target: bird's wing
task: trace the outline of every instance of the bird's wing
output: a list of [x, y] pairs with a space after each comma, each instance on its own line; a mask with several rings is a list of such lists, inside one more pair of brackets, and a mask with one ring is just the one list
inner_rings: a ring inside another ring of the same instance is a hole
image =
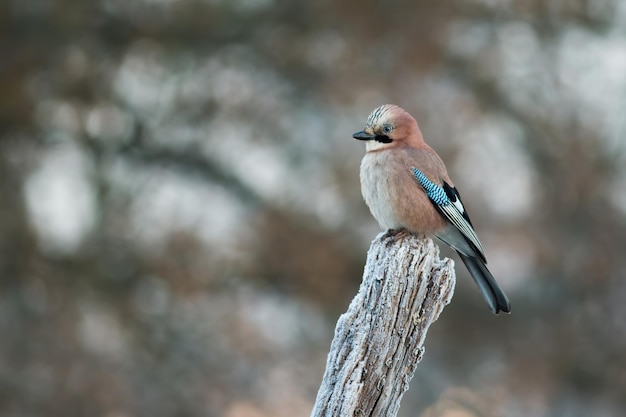
[[473, 228], [470, 220], [461, 200], [461, 198], [456, 188], [451, 186], [444, 181], [442, 187], [431, 181], [423, 172], [412, 166], [413, 175], [424, 189], [426, 194], [439, 212], [452, 223], [463, 236], [476, 250], [477, 255], [485, 262], [486, 261], [483, 248]]

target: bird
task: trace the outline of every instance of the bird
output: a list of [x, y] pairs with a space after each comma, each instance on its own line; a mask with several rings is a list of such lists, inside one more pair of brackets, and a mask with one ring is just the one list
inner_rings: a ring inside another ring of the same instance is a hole
[[449, 177], [444, 163], [440, 157], [424, 140], [416, 120], [405, 109], [393, 104], [386, 104], [378, 107], [369, 114], [364, 129], [353, 134], [353, 138], [365, 142], [366, 153], [360, 164], [360, 178], [362, 195], [373, 216], [383, 230], [397, 231], [404, 230], [412, 234], [433, 236], [449, 246], [457, 252], [481, 292], [491, 311], [495, 314], [502, 312], [510, 313], [510, 302], [487, 267], [487, 261], [483, 249], [458, 191]]

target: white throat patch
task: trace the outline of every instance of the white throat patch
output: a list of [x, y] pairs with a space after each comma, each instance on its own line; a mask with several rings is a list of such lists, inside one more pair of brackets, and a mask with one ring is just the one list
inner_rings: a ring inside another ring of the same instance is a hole
[[367, 152], [379, 150], [390, 146], [392, 144], [390, 143], [384, 143], [374, 140], [370, 140], [366, 141], [366, 150]]

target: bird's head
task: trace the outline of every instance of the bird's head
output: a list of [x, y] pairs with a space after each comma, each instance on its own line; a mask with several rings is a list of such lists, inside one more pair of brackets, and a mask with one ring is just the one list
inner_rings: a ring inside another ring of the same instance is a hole
[[376, 151], [401, 145], [408, 145], [423, 141], [421, 134], [416, 121], [408, 112], [398, 106], [391, 104], [385, 104], [372, 111], [368, 117], [364, 129], [353, 134], [353, 138], [360, 140], [366, 141], [366, 148], [367, 152]]

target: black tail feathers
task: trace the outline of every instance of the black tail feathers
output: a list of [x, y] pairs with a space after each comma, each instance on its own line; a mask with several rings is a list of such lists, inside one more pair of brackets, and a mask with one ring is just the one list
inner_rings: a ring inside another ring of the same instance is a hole
[[476, 257], [469, 257], [461, 253], [457, 252], [466, 266], [475, 282], [478, 286], [490, 309], [494, 314], [498, 314], [500, 312], [510, 313], [510, 304], [507, 297], [497, 284], [493, 276], [482, 261]]

